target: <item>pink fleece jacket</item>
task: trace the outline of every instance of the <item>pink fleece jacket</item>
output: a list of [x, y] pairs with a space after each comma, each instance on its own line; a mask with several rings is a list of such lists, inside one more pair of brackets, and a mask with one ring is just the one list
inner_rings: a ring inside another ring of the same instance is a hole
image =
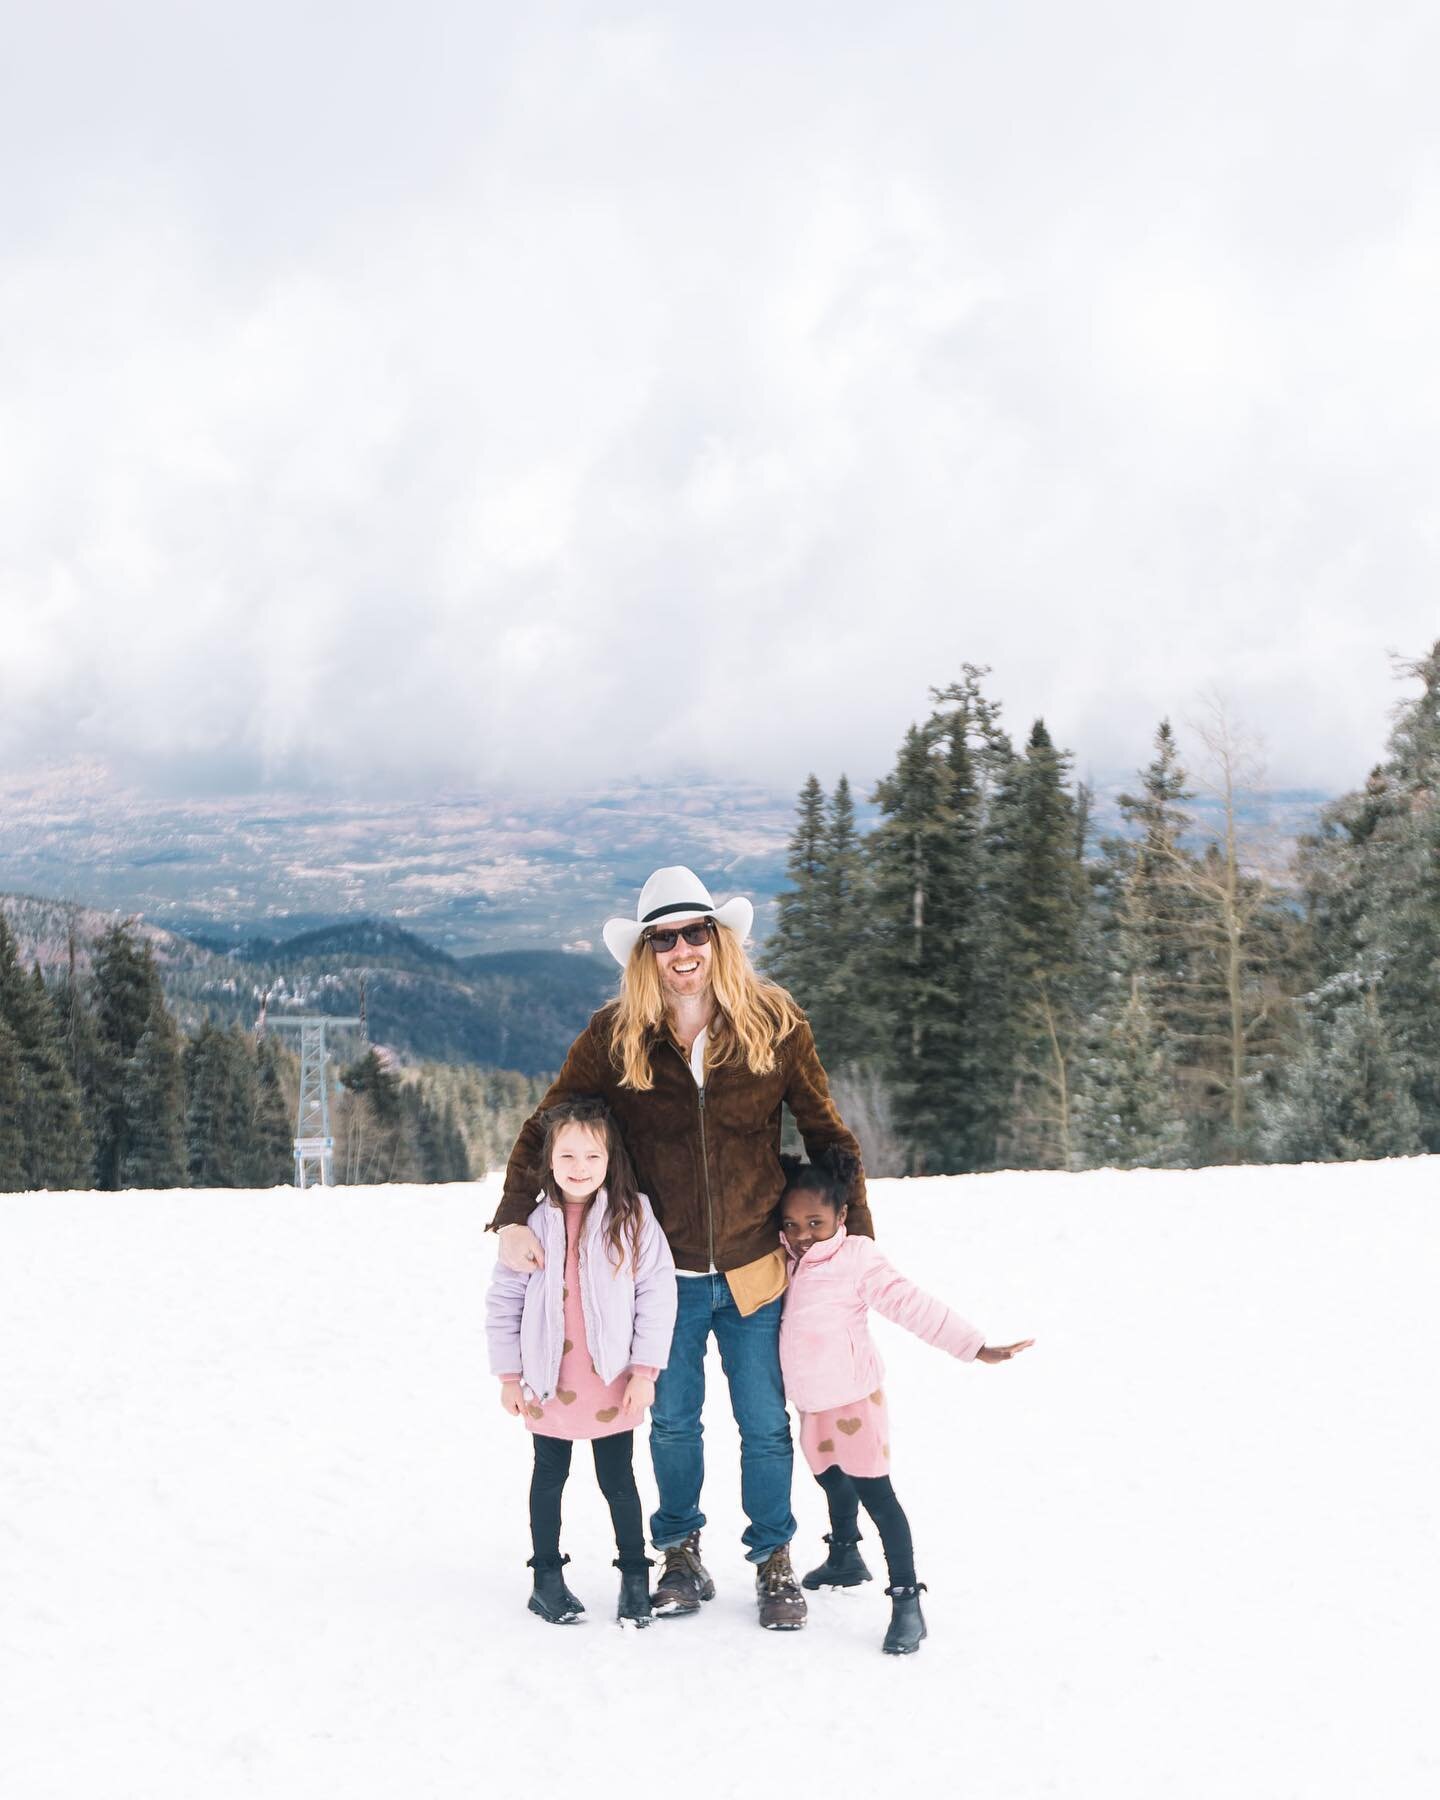
[[867, 1312], [871, 1307], [919, 1337], [962, 1360], [973, 1360], [986, 1341], [982, 1332], [896, 1271], [871, 1238], [849, 1236], [842, 1225], [832, 1238], [815, 1244], [798, 1260], [788, 1251], [790, 1272], [779, 1337], [779, 1353], [786, 1395], [803, 1412], [815, 1412], [850, 1402], [879, 1388], [885, 1371], [868, 1329]]

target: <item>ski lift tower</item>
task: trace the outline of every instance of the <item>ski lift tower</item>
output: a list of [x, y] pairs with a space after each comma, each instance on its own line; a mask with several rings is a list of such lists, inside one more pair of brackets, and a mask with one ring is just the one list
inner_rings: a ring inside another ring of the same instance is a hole
[[328, 1103], [328, 1065], [327, 1030], [362, 1026], [361, 1018], [326, 1015], [303, 1015], [264, 1019], [265, 1028], [296, 1028], [300, 1034], [300, 1082], [294, 1150], [297, 1188], [305, 1189], [313, 1185], [333, 1186], [333, 1137], [330, 1130]]

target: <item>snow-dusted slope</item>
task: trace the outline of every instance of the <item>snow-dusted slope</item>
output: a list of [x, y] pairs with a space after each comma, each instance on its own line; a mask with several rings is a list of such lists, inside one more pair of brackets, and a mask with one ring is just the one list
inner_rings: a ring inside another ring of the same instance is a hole
[[[592, 1610], [583, 1628], [549, 1628], [524, 1611], [528, 1443], [499, 1409], [482, 1361], [481, 1298], [492, 1255], [486, 1193], [460, 1188], [0, 1197], [0, 1789], [11, 1800], [228, 1800], [229, 1796], [453, 1799], [583, 1789], [587, 1759], [607, 1791], [710, 1795], [1226, 1796], [1429, 1796], [1440, 1779], [1429, 1672], [1439, 1656], [1437, 1159], [1363, 1166], [1160, 1175], [1006, 1176], [875, 1185], [881, 1237], [900, 1265], [1000, 1338], [1035, 1333], [1039, 1347], [1010, 1367], [959, 1366], [877, 1322], [890, 1373], [897, 1487], [912, 1514], [932, 1636], [915, 1660], [883, 1659], [880, 1587], [816, 1599], [804, 1634], [759, 1633], [739, 1549], [734, 1440], [721, 1394], [710, 1407], [707, 1555], [721, 1595], [700, 1617], [625, 1634], [606, 1621], [615, 1581], [602, 1504], [582, 1452], [569, 1494], [571, 1582]], [[819, 1493], [802, 1469], [795, 1482], [802, 1568], [824, 1529]]]

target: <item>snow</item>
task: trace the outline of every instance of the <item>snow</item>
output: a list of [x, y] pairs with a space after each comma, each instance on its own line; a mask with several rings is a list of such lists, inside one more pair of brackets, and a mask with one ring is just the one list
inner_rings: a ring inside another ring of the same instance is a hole
[[[706, 1556], [721, 1593], [700, 1617], [623, 1633], [608, 1620], [616, 1581], [605, 1513], [582, 1449], [567, 1497], [571, 1584], [591, 1609], [583, 1627], [550, 1628], [525, 1612], [527, 1441], [499, 1409], [484, 1365], [480, 1302], [492, 1255], [488, 1187], [0, 1197], [0, 1788], [9, 1800], [124, 1800], [515, 1795], [568, 1781], [688, 1796], [905, 1793], [1022, 1796], [1428, 1797], [1440, 1779], [1432, 1690], [1438, 1643], [1436, 1195], [1440, 1158], [1378, 1164], [1166, 1174], [1010, 1175], [874, 1184], [878, 1229], [896, 1263], [1002, 1340], [1034, 1333], [1039, 1345], [1007, 1367], [959, 1366], [878, 1320], [894, 1429], [896, 1487], [911, 1514], [932, 1635], [915, 1659], [882, 1658], [880, 1580], [856, 1594], [815, 1596], [806, 1632], [761, 1634], [740, 1549], [734, 1440], [717, 1367], [709, 1410]], [[821, 1494], [798, 1469], [799, 1566], [820, 1559]]]

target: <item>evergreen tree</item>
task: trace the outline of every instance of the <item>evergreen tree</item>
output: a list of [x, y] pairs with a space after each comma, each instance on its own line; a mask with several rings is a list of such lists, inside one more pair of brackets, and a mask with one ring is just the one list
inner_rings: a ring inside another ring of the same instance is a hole
[[[343, 1128], [343, 1158], [337, 1154], [337, 1178], [349, 1184], [369, 1185], [419, 1177], [405, 1174], [413, 1154], [413, 1113], [409, 1112], [400, 1081], [387, 1070], [374, 1048], [342, 1073], [341, 1082], [346, 1094], [338, 1122]], [[412, 1135], [407, 1144], [407, 1124]]]
[[832, 1073], [872, 1061], [877, 1055], [870, 980], [868, 899], [863, 848], [856, 827], [854, 800], [847, 777], [842, 773], [829, 803], [820, 846], [814, 933], [819, 948], [813, 997], [807, 1009], [824, 1064]]
[[766, 968], [812, 1016], [821, 989], [825, 957], [822, 889], [825, 879], [826, 822], [823, 789], [813, 772], [803, 785], [797, 803], [797, 820], [787, 855], [787, 886], [777, 897], [777, 923], [766, 945]]
[[1072, 1167], [1079, 1155], [1072, 1117], [1071, 1062], [1078, 1034], [1077, 998], [1081, 923], [1087, 884], [1080, 854], [1075, 803], [1066, 786], [1068, 755], [1056, 749], [1042, 720], [1036, 720], [1023, 757], [1014, 761], [997, 788], [988, 828], [989, 891], [995, 909], [993, 1002], [1000, 1025], [995, 1050], [996, 1076], [1009, 1089], [1010, 1103], [1000, 1155], [1011, 1166]]
[[127, 1060], [122, 1086], [123, 1150], [118, 1171], [118, 1186], [125, 1188], [164, 1189], [186, 1186], [185, 1087], [183, 1063], [177, 1030], [162, 1000], [157, 998], [132, 1056]]
[[1075, 1072], [1074, 1122], [1084, 1163], [1089, 1167], [1138, 1168], [1170, 1168], [1184, 1166], [1186, 1132], [1176, 1107], [1174, 1071], [1166, 1041], [1147, 1002], [1138, 976], [1132, 976], [1128, 986], [1119, 981], [1110, 1002], [1089, 1020], [1084, 1053]]
[[1438, 642], [1424, 659], [1403, 667], [1403, 674], [1421, 683], [1421, 693], [1400, 711], [1385, 758], [1361, 794], [1347, 796], [1324, 813], [1320, 833], [1306, 845], [1302, 866], [1307, 893], [1308, 913], [1322, 987], [1346, 980], [1357, 989], [1374, 991], [1377, 1007], [1419, 1110], [1421, 1138], [1427, 1151], [1440, 1151], [1440, 646]]
[[1128, 937], [1125, 972], [1140, 976], [1158, 1031], [1176, 1042], [1194, 1034], [1194, 1022], [1191, 1008], [1197, 928], [1194, 900], [1183, 874], [1190, 860], [1182, 841], [1192, 822], [1184, 804], [1193, 798], [1169, 720], [1162, 720], [1155, 735], [1155, 756], [1142, 772], [1139, 793], [1119, 795], [1119, 809], [1134, 833], [1124, 871], [1124, 927]]
[[440, 1172], [435, 1179], [447, 1182], [468, 1182], [472, 1179], [469, 1157], [464, 1138], [459, 1126], [453, 1102], [446, 1102], [441, 1119], [441, 1154], [439, 1160]]
[[894, 771], [875, 790], [883, 817], [866, 844], [869, 865], [877, 1025], [894, 1122], [913, 1172], [943, 1172], [976, 1168], [988, 1159], [990, 1140], [983, 1076], [986, 1028], [981, 970], [980, 891], [980, 800], [963, 707], [937, 715], [908, 733]]
[[26, 1145], [21, 1125], [22, 1099], [22, 1063], [20, 1047], [14, 1033], [4, 1016], [0, 1013], [0, 1192], [20, 1191], [28, 1187]]
[[78, 1091], [67, 1067], [56, 1021], [38, 967], [29, 978], [20, 967], [14, 942], [4, 917], [0, 914], [0, 1016], [10, 1031], [18, 1060], [13, 1128], [23, 1146], [22, 1165], [23, 1186], [32, 1189], [66, 1189], [84, 1185], [89, 1177], [91, 1146]]
[[[94, 977], [96, 1034], [98, 1042], [94, 1112], [97, 1121], [96, 1182], [103, 1190], [134, 1184], [123, 1181], [122, 1172], [130, 1153], [126, 1087], [138, 1047], [163, 999], [159, 977], [149, 945], [136, 940], [129, 923], [116, 923], [102, 937], [97, 945]], [[152, 1055], [161, 1054], [158, 1046], [152, 1046]]]
[[69, 969], [49, 998], [64, 1062], [79, 1095], [83, 1119], [84, 1138], [89, 1148], [88, 1160], [81, 1186], [96, 1186], [96, 1148], [103, 1134], [104, 1118], [101, 1047], [95, 1018], [86, 1002], [82, 985], [77, 977], [74, 931], [71, 925]]
[[261, 1188], [292, 1184], [294, 1177], [294, 1102], [287, 1093], [284, 1056], [273, 1037], [262, 1037], [254, 1049], [254, 1100], [243, 1186]]
[[256, 1069], [247, 1035], [237, 1028], [222, 1030], [207, 1021], [187, 1047], [184, 1057], [187, 1096], [186, 1139], [190, 1184], [199, 1188], [249, 1186], [255, 1160]]
[[1280, 1162], [1337, 1161], [1419, 1154], [1423, 1148], [1419, 1109], [1412, 1096], [1405, 1066], [1396, 1052], [1373, 989], [1334, 1008], [1324, 1026], [1317, 1021], [1324, 1008], [1316, 996], [1299, 1051], [1286, 1068], [1277, 1093], [1260, 1101], [1262, 1145], [1269, 1160]]

